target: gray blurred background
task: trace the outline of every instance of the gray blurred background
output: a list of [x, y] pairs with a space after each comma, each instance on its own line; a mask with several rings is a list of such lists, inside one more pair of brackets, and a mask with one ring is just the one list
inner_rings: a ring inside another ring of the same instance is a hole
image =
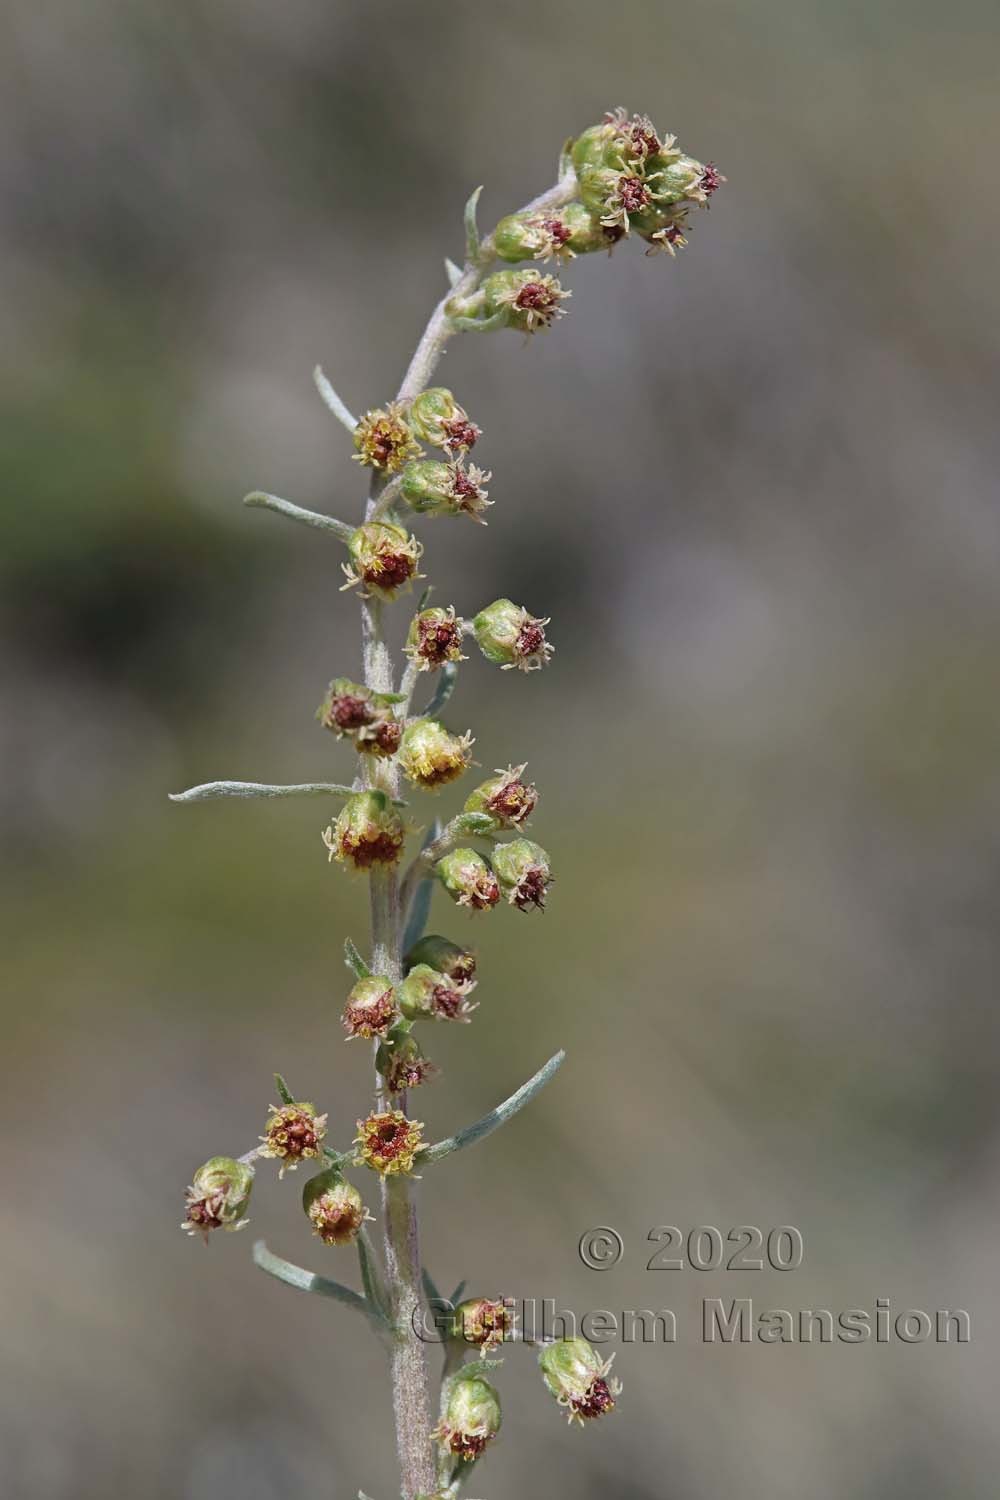
[[[446, 1076], [419, 1101], [431, 1135], [474, 1119], [565, 1044], [569, 1062], [542, 1099], [503, 1134], [425, 1177], [426, 1258], [440, 1281], [600, 1308], [673, 1307], [679, 1343], [620, 1350], [621, 1410], [597, 1429], [569, 1433], [523, 1354], [503, 1371], [506, 1433], [471, 1484], [475, 1495], [852, 1500], [996, 1494], [995, 1256], [1000, 1125], [996, 1083], [1000, 849], [1000, 509], [997, 504], [997, 12], [987, 0], [792, 0], [473, 5], [308, 0], [7, 0], [0, 68], [4, 531], [0, 812], [6, 868], [2, 1223], [4, 1400], [0, 1488], [25, 1500], [389, 1497], [397, 1488], [382, 1357], [347, 1312], [265, 1280], [249, 1263], [251, 1238], [349, 1280], [352, 1265], [308, 1236], [295, 1182], [260, 1173], [252, 1230], [202, 1248], [179, 1233], [183, 1187], [207, 1154], [247, 1150], [263, 1124], [274, 1067], [327, 1109], [341, 1142], [367, 1103], [365, 1069], [340, 1041], [343, 936], [364, 937], [363, 889], [325, 864], [321, 803], [169, 805], [166, 792], [216, 776], [288, 781], [346, 775], [351, 759], [311, 717], [330, 676], [358, 670], [356, 602], [341, 593], [337, 544], [238, 503], [254, 486], [351, 516], [361, 492], [347, 437], [315, 398], [309, 371], [320, 360], [355, 410], [390, 395], [460, 241], [464, 197], [481, 181], [486, 222], [549, 185], [560, 143], [618, 102], [644, 111], [730, 178], [676, 264], [630, 245], [571, 267], [572, 312], [547, 339], [456, 340], [442, 371], [487, 431], [475, 457], [494, 470], [490, 526], [423, 526], [439, 598], [467, 613], [502, 592], [553, 618], [554, 668], [525, 680], [470, 661], [450, 715], [488, 768], [527, 758], [544, 796], [535, 824], [560, 877], [545, 919], [498, 912], [475, 929], [483, 976], [475, 1025], [433, 1036]], [[763, 1306], [968, 1308], [971, 1345], [704, 1346], [698, 1335], [701, 1297], [746, 1295]], [[649, 1228], [797, 1224], [806, 1259], [795, 1273], [645, 1272]], [[579, 1234], [606, 1222], [626, 1239], [622, 1265], [601, 1275], [577, 1260]], [[433, 926], [469, 937], [443, 901]]]

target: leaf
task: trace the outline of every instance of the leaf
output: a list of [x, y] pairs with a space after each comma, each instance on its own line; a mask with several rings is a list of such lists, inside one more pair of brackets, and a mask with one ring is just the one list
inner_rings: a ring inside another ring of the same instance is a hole
[[[434, 889], [434, 880], [431, 872], [421, 873], [419, 855], [412, 868], [418, 874], [404, 914], [405, 924], [402, 945], [403, 956], [422, 938], [428, 922]], [[440, 836], [441, 828], [439, 820], [435, 819], [428, 829], [421, 844], [421, 853]]]
[[348, 936], [345, 940], [344, 949], [346, 966], [353, 971], [358, 979], [366, 978], [371, 976], [371, 971], [352, 940]]
[[454, 1290], [450, 1299], [453, 1306], [458, 1306], [460, 1302], [462, 1295], [465, 1290], [467, 1285], [467, 1281], [463, 1279]]
[[387, 1321], [389, 1321], [389, 1310], [378, 1261], [376, 1256], [366, 1227], [363, 1225], [356, 1241], [357, 1245], [362, 1282], [367, 1299], [375, 1306]]
[[446, 662], [440, 671], [434, 692], [424, 711], [423, 716], [433, 718], [443, 709], [452, 695], [456, 684], [458, 672], [458, 664], [454, 662]]
[[454, 288], [462, 278], [463, 272], [455, 263], [446, 257], [444, 263], [447, 277], [451, 288]]
[[294, 1096], [291, 1094], [283, 1077], [280, 1073], [275, 1073], [274, 1078], [277, 1091], [281, 1100], [284, 1105], [295, 1105], [297, 1102]]
[[347, 797], [354, 795], [355, 788], [342, 784], [324, 782], [286, 785], [278, 785], [226, 780], [220, 780], [199, 785], [188, 789], [178, 794], [169, 794], [169, 800], [177, 802], [194, 802], [216, 798], [274, 798], [331, 795]]
[[387, 1332], [389, 1325], [377, 1307], [353, 1290], [331, 1279], [317, 1275], [291, 1263], [269, 1251], [265, 1242], [261, 1240], [254, 1243], [253, 1258], [255, 1265], [278, 1280], [292, 1287], [336, 1300], [362, 1314], [369, 1319], [380, 1333]]
[[483, 189], [481, 184], [473, 192], [467, 201], [464, 212], [464, 220], [466, 239], [466, 252], [467, 260], [474, 261], [478, 258], [480, 250], [480, 241], [477, 223], [477, 212], [478, 202]]
[[440, 1293], [428, 1270], [424, 1267], [422, 1270], [422, 1281], [425, 1295], [430, 1303], [442, 1304], [443, 1300]]
[[504, 1102], [479, 1120], [451, 1137], [426, 1147], [416, 1155], [421, 1164], [437, 1162], [452, 1152], [474, 1144], [492, 1133], [516, 1114], [540, 1091], [555, 1073], [565, 1058], [565, 1051], [560, 1050], [539, 1071]]
[[343, 541], [349, 541], [356, 528], [329, 515], [310, 511], [267, 492], [255, 491], [245, 496], [243, 502], [247, 507], [267, 509], [310, 527], [332, 531]]
[[313, 371], [313, 379], [321, 398], [334, 415], [352, 433], [358, 424], [356, 419], [342, 400], [320, 366], [318, 364]]

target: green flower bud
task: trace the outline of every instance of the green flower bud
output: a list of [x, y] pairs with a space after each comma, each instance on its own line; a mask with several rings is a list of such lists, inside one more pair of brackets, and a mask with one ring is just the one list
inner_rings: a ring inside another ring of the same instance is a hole
[[418, 1086], [434, 1077], [440, 1071], [424, 1054], [415, 1037], [407, 1031], [398, 1028], [377, 1049], [376, 1066], [391, 1093], [399, 1093]]
[[603, 226], [620, 229], [627, 234], [635, 221], [653, 207], [653, 193], [650, 185], [638, 170], [617, 171], [609, 167], [587, 166], [581, 170], [579, 179], [581, 201]]
[[360, 584], [368, 591], [388, 600], [418, 576], [417, 568], [422, 551], [422, 545], [401, 527], [387, 522], [369, 522], [358, 528], [347, 543], [351, 562], [343, 565], [347, 588]]
[[457, 904], [473, 910], [484, 910], [495, 906], [500, 898], [500, 887], [496, 876], [484, 859], [472, 848], [458, 848], [443, 857], [435, 867], [435, 872], [440, 879], [446, 891]]
[[418, 613], [411, 621], [404, 650], [406, 654], [420, 671], [432, 670], [449, 662], [466, 660], [461, 650], [464, 622], [457, 618], [454, 608], [431, 607]]
[[526, 764], [516, 767], [508, 767], [506, 771], [498, 770], [495, 776], [484, 782], [471, 793], [464, 804], [464, 812], [484, 812], [496, 819], [498, 825], [505, 828], [522, 826], [531, 815], [537, 803], [538, 795], [534, 784], [525, 784], [521, 778]]
[[559, 220], [568, 237], [565, 242], [566, 249], [575, 254], [583, 254], [601, 250], [610, 250], [621, 236], [621, 229], [615, 226], [605, 226], [590, 212], [582, 202], [572, 202], [559, 211]]
[[500, 1398], [491, 1383], [476, 1371], [476, 1366], [468, 1366], [449, 1379], [439, 1423], [431, 1434], [445, 1451], [449, 1451], [463, 1461], [477, 1459], [499, 1430], [501, 1423]]
[[408, 1020], [433, 1019], [468, 1021], [476, 1005], [468, 1000], [466, 994], [456, 987], [449, 977], [425, 964], [418, 964], [412, 968], [398, 989], [400, 1011]]
[[471, 450], [482, 431], [474, 424], [449, 390], [440, 387], [427, 389], [414, 398], [409, 411], [410, 426], [425, 441], [454, 453]]
[[465, 1300], [455, 1309], [453, 1324], [455, 1339], [478, 1347], [484, 1357], [492, 1349], [502, 1344], [514, 1331], [514, 1307], [503, 1300], [480, 1297]]
[[707, 201], [708, 193], [702, 184], [706, 169], [704, 164], [684, 155], [669, 157], [658, 155], [650, 157], [646, 165], [646, 179], [655, 205], [661, 208], [686, 200], [703, 204]]
[[603, 1362], [590, 1343], [584, 1338], [569, 1338], [547, 1345], [538, 1356], [544, 1384], [561, 1406], [567, 1408], [569, 1423], [577, 1422], [582, 1426], [585, 1420], [598, 1417], [614, 1409], [615, 1401], [621, 1390], [620, 1381], [607, 1379], [614, 1357]]
[[450, 514], [465, 514], [474, 520], [482, 522], [482, 512], [490, 505], [484, 485], [492, 475], [471, 464], [467, 469], [460, 463], [422, 460], [407, 465], [403, 472], [401, 487], [402, 498], [415, 511], [431, 515]]
[[346, 802], [334, 824], [324, 832], [323, 839], [330, 857], [360, 870], [366, 870], [377, 864], [392, 865], [398, 861], [405, 841], [405, 829], [400, 817], [383, 790], [370, 790], [353, 794]]
[[607, 116], [601, 123], [585, 129], [573, 144], [571, 153], [573, 165], [578, 174], [585, 166], [607, 164], [609, 156], [614, 154], [618, 148], [619, 134], [611, 118]]
[[470, 734], [459, 736], [450, 733], [439, 720], [422, 718], [411, 722], [404, 731], [399, 751], [399, 763], [406, 778], [416, 785], [428, 790], [435, 790], [462, 775], [471, 762], [471, 748], [473, 741]]
[[286, 1171], [296, 1169], [301, 1160], [317, 1158], [322, 1154], [321, 1144], [326, 1134], [327, 1114], [318, 1114], [313, 1103], [298, 1101], [291, 1104], [271, 1105], [264, 1135], [260, 1137], [262, 1144], [258, 1151], [259, 1157], [280, 1160], [279, 1177], [283, 1177]]
[[523, 606], [516, 605], [508, 599], [498, 599], [475, 615], [473, 626], [476, 641], [485, 658], [504, 669], [517, 668], [527, 671], [540, 668], [546, 664], [554, 649], [546, 640], [544, 628], [549, 622], [549, 618], [532, 617]]
[[421, 451], [407, 423], [403, 408], [396, 402], [385, 409], [379, 408], [367, 411], [359, 420], [354, 430], [353, 439], [357, 451], [355, 458], [361, 464], [383, 472], [392, 473], [398, 471], [409, 458]]
[[493, 866], [503, 894], [509, 903], [524, 911], [544, 908], [544, 900], [551, 877], [549, 857], [542, 847], [528, 839], [517, 839], [508, 844], [498, 846], [493, 852]]
[[198, 1169], [185, 1195], [186, 1217], [182, 1226], [189, 1235], [201, 1235], [207, 1245], [211, 1230], [222, 1229], [233, 1232], [243, 1228], [248, 1221], [245, 1215], [249, 1202], [254, 1179], [253, 1167], [228, 1157], [218, 1156], [210, 1159]]
[[390, 979], [384, 975], [363, 977], [354, 985], [349, 994], [342, 1019], [349, 1038], [360, 1037], [366, 1039], [385, 1036], [398, 1018], [398, 1013], [395, 990]]
[[359, 1191], [343, 1177], [338, 1169], [331, 1168], [312, 1177], [304, 1186], [302, 1197], [303, 1208], [317, 1235], [325, 1244], [342, 1245], [353, 1243], [357, 1238], [363, 1224], [372, 1217], [364, 1205]]
[[450, 978], [454, 986], [468, 992], [474, 987], [477, 964], [475, 953], [438, 934], [423, 936], [405, 955], [405, 966], [408, 970], [420, 964], [425, 964]]
[[562, 288], [557, 279], [529, 270], [496, 272], [485, 280], [482, 287], [486, 316], [500, 315], [507, 326], [530, 334], [550, 328], [555, 319], [565, 315], [560, 303], [572, 294]]

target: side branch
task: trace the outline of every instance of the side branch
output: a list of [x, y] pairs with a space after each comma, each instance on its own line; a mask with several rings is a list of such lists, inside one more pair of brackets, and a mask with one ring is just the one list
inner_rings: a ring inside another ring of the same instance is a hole
[[281, 498], [265, 492], [255, 491], [245, 496], [243, 502], [247, 507], [267, 509], [310, 527], [331, 531], [342, 541], [348, 542], [356, 529], [330, 516], [305, 509]]
[[[169, 794], [169, 800], [182, 803], [195, 802], [220, 798], [285, 798], [289, 797], [332, 796], [351, 797], [355, 792], [356, 788], [344, 784], [323, 782], [284, 785], [228, 780], [218, 780], [192, 787], [176, 794]], [[404, 806], [404, 802], [396, 799], [393, 805]]]
[[278, 1280], [292, 1287], [336, 1300], [362, 1314], [369, 1319], [380, 1334], [385, 1334], [389, 1328], [387, 1321], [375, 1305], [351, 1289], [331, 1279], [310, 1272], [270, 1252], [264, 1240], [255, 1242], [253, 1249], [253, 1258], [255, 1265]]

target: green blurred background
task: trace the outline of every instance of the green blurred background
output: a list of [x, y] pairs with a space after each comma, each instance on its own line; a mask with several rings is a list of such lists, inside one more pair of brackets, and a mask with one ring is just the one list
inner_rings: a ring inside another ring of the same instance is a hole
[[[346, 775], [351, 761], [311, 717], [329, 677], [358, 669], [356, 602], [341, 593], [337, 545], [238, 503], [255, 486], [349, 516], [361, 493], [347, 438], [314, 396], [309, 371], [320, 360], [355, 410], [390, 394], [460, 240], [462, 202], [479, 181], [488, 221], [548, 185], [562, 140], [619, 102], [644, 111], [730, 178], [676, 264], [630, 245], [571, 267], [572, 312], [547, 339], [456, 340], [443, 371], [487, 431], [476, 456], [494, 471], [491, 525], [423, 527], [439, 597], [467, 613], [502, 592], [553, 618], [554, 668], [527, 680], [468, 663], [450, 721], [475, 730], [484, 767], [526, 759], [544, 794], [534, 831], [552, 850], [559, 880], [545, 919], [498, 913], [475, 928], [483, 976], [475, 1025], [433, 1037], [447, 1076], [419, 1101], [432, 1135], [465, 1124], [566, 1044], [568, 1065], [529, 1115], [424, 1181], [426, 1255], [439, 1281], [599, 1308], [673, 1307], [679, 1343], [620, 1351], [621, 1410], [598, 1429], [568, 1433], [525, 1356], [503, 1372], [508, 1429], [471, 1488], [477, 1494], [835, 1500], [996, 1494], [995, 1256], [1000, 1129], [996, 1082], [1000, 848], [1000, 509], [997, 504], [997, 8], [986, 0], [692, 0], [486, 6], [316, 0], [7, 0], [0, 65], [4, 530], [0, 812], [5, 864], [4, 1396], [0, 1488], [23, 1499], [389, 1496], [397, 1489], [382, 1357], [346, 1312], [265, 1280], [249, 1263], [252, 1233], [317, 1269], [337, 1258], [309, 1237], [294, 1183], [260, 1173], [252, 1230], [203, 1249], [179, 1233], [182, 1190], [205, 1155], [247, 1149], [261, 1127], [276, 1066], [346, 1134], [366, 1104], [365, 1070], [340, 1040], [343, 936], [364, 934], [363, 889], [325, 864], [320, 803], [169, 805], [166, 792], [218, 776], [290, 781]], [[699, 1299], [743, 1294], [768, 1307], [967, 1307], [974, 1331], [969, 1346], [704, 1347]], [[646, 1272], [649, 1228], [797, 1224], [806, 1260], [796, 1273]], [[606, 1222], [625, 1236], [622, 1265], [601, 1275], [577, 1260], [579, 1234]], [[470, 935], [443, 902], [435, 926]]]

